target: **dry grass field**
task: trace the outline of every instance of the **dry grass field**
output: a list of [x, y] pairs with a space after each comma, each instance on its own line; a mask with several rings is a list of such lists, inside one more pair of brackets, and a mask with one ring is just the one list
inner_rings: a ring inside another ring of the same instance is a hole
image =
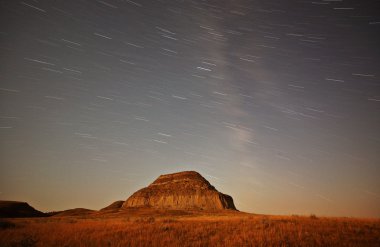
[[0, 246], [152, 246], [286, 246], [380, 246], [380, 219], [329, 218], [310, 216], [270, 216], [228, 212], [215, 214], [205, 213], [173, 212], [165, 213], [157, 212], [131, 212], [100, 214], [72, 217], [21, 218], [17, 219], [0, 219]]

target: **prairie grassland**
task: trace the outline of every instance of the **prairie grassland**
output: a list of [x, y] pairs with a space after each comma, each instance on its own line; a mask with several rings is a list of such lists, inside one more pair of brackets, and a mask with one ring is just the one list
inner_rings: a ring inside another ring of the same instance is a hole
[[328, 218], [297, 216], [270, 216], [245, 214], [212, 215], [146, 215], [116, 214], [79, 217], [59, 217], [16, 219], [2, 219], [0, 226], [0, 246], [182, 246], [316, 246], [380, 246], [380, 219]]

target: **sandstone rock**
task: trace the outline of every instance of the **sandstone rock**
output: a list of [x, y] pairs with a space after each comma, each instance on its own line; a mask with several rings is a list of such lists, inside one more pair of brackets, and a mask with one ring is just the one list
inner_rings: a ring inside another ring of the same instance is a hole
[[184, 172], [175, 173], [160, 176], [151, 184], [147, 187], [139, 190], [136, 192], [125, 201], [122, 208], [149, 207], [153, 208], [166, 209], [205, 210], [216, 210], [229, 209], [236, 210], [231, 196], [219, 192], [203, 177], [198, 173], [194, 171], [186, 171]]

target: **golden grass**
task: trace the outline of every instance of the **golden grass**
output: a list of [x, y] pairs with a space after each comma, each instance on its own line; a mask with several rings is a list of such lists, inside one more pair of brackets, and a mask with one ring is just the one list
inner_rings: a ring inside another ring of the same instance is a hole
[[179, 246], [183, 247], [188, 246], [380, 246], [380, 219], [330, 218], [291, 216], [273, 216], [255, 215], [240, 213], [189, 215], [174, 214], [166, 215], [158, 214], [146, 215], [126, 213], [127, 214], [115, 214], [78, 217], [61, 217], [14, 219], [2, 219], [0, 226], [0, 246]]

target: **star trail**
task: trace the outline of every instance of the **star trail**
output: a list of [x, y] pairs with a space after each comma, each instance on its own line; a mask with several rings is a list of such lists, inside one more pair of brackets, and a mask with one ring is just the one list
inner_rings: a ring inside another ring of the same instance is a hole
[[249, 212], [273, 214], [310, 214], [344, 216], [380, 216], [380, 14], [377, 8], [379, 1], [320, 0], [280, 1], [144, 0], [14, 1], [1, 1], [0, 44], [0, 199], [26, 201], [45, 211], [81, 207], [98, 209], [113, 201], [125, 198], [161, 174], [187, 170], [197, 170], [218, 189], [233, 196], [238, 209]]

